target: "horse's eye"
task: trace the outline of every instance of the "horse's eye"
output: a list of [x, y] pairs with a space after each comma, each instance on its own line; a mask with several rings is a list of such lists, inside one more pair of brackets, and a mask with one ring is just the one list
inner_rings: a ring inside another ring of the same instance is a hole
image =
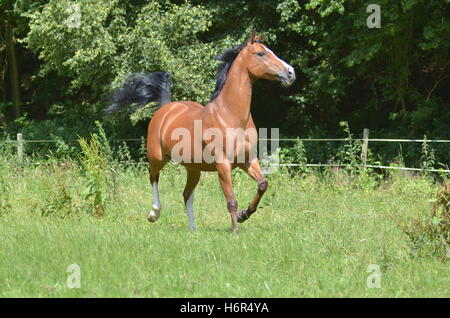
[[263, 51], [261, 51], [257, 53], [259, 57], [260, 56], [264, 56], [265, 54], [265, 52]]

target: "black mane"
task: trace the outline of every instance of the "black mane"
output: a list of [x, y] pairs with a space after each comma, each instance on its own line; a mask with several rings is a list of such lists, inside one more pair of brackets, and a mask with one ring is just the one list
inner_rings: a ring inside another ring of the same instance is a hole
[[215, 99], [220, 93], [226, 81], [228, 72], [232, 64], [240, 52], [246, 45], [247, 41], [232, 48], [227, 50], [213, 59], [224, 62], [217, 67], [216, 84], [214, 92], [212, 96], [211, 101]]

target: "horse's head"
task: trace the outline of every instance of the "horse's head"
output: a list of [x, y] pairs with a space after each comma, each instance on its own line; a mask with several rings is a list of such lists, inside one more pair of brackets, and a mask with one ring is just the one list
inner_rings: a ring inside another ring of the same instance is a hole
[[291, 85], [296, 79], [294, 68], [279, 58], [268, 48], [262, 43], [262, 34], [257, 35], [253, 33], [241, 53], [250, 75], [253, 79], [260, 79], [277, 80], [281, 82], [282, 86], [287, 87]]

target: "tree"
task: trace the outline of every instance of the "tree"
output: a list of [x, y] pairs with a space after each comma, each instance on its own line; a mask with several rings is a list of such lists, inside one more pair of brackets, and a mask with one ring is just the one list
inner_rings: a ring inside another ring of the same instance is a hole
[[[370, 128], [374, 134], [399, 137], [431, 135], [435, 138], [449, 138], [450, 74], [450, 2], [421, 0], [377, 1], [381, 11], [381, 28], [367, 28], [367, 7], [374, 1], [346, 0], [267, 0], [240, 2], [233, 1], [199, 0], [126, 1], [50, 0], [14, 0], [14, 22], [20, 25], [19, 39], [36, 58], [34, 62], [39, 68], [35, 81], [46, 88], [47, 95], [37, 89], [21, 107], [41, 107], [46, 104], [44, 117], [49, 120], [73, 117], [84, 118], [86, 109], [95, 118], [99, 117], [98, 110], [106, 106], [104, 98], [132, 72], [167, 70], [173, 77], [173, 98], [208, 103], [214, 87], [214, 73], [218, 63], [212, 58], [222, 51], [243, 41], [253, 28], [264, 32], [265, 43], [279, 56], [295, 67], [298, 79], [292, 87], [286, 90], [276, 84], [262, 81], [256, 84], [253, 95], [252, 114], [258, 127], [280, 127], [283, 135], [324, 137], [339, 134], [339, 122], [348, 121], [353, 129]], [[134, 121], [152, 116], [150, 104], [143, 112], [133, 115]], [[116, 125], [123, 125], [124, 132], [132, 131], [121, 120], [112, 121]], [[37, 100], [44, 100], [39, 106]]]
[[4, 81], [6, 73], [8, 73], [10, 84], [10, 93], [14, 111], [15, 118], [18, 118], [21, 112], [21, 99], [19, 77], [19, 73], [16, 49], [16, 38], [14, 32], [15, 23], [13, 5], [12, 1], [8, 0], [1, 0], [0, 5], [1, 10], [0, 16], [0, 20], [3, 21], [0, 32], [0, 54], [4, 51], [3, 55], [5, 59], [2, 70], [0, 70], [2, 81]]

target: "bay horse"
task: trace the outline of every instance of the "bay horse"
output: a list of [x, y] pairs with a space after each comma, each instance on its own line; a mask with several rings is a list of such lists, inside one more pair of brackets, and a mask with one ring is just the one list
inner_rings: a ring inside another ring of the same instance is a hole
[[[150, 181], [153, 189], [153, 201], [152, 210], [146, 215], [149, 221], [154, 222], [159, 218], [161, 207], [158, 190], [160, 172], [168, 161], [174, 158], [173, 152], [181, 138], [174, 138], [174, 132], [181, 128], [194, 135], [193, 148], [200, 143], [202, 152], [212, 141], [211, 136], [205, 136], [205, 131], [212, 129], [221, 134], [223, 145], [230, 141], [233, 146], [238, 134], [226, 134], [231, 128], [244, 130], [256, 128], [250, 112], [252, 93], [252, 84], [259, 79], [278, 81], [284, 86], [290, 86], [295, 80], [294, 68], [279, 58], [263, 44], [262, 34], [256, 35], [254, 31], [249, 39], [215, 57], [223, 63], [218, 67], [215, 90], [211, 101], [205, 106], [192, 101], [171, 101], [171, 82], [169, 74], [165, 71], [150, 73], [135, 73], [130, 75], [121, 88], [116, 91], [106, 112], [112, 112], [135, 103], [135, 109], [145, 105], [152, 101], [159, 101], [159, 108], [154, 114], [148, 126], [147, 153], [149, 164]], [[250, 158], [249, 151], [255, 147], [257, 140], [257, 134], [255, 138], [245, 138], [243, 149], [234, 149], [231, 156], [223, 149], [214, 148], [214, 161], [208, 161], [201, 157], [197, 160], [189, 149], [180, 152], [186, 160], [180, 162], [187, 170], [187, 180], [183, 194], [188, 216], [190, 229], [195, 230], [195, 224], [193, 208], [193, 193], [200, 179], [201, 171], [217, 171], [221, 187], [223, 191], [231, 218], [232, 232], [238, 232], [238, 223], [244, 222], [255, 212], [260, 201], [268, 186], [268, 182], [261, 171], [257, 157]], [[257, 182], [257, 192], [247, 209], [238, 212], [238, 205], [232, 186], [232, 170], [238, 166]], [[201, 135], [195, 135], [195, 128], [197, 122], [201, 123]], [[238, 162], [237, 158], [243, 151], [246, 159]]]

